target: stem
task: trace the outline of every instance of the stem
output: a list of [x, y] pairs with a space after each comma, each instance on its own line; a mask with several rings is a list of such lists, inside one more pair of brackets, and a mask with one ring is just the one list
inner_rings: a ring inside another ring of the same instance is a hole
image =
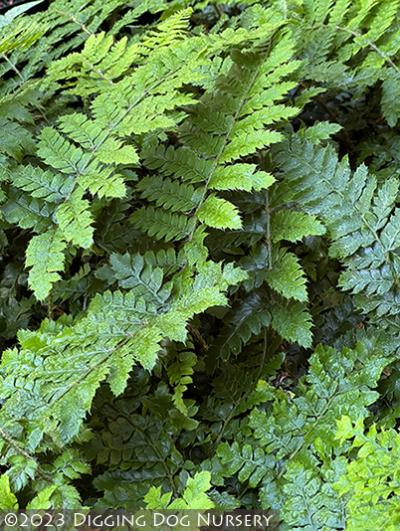
[[21, 80], [23, 82], [25, 82], [25, 80], [20, 71], [14, 63], [12, 63], [5, 53], [0, 53], [1, 57], [7, 62], [12, 69], [18, 76]]
[[265, 206], [266, 220], [266, 226], [265, 239], [267, 246], [267, 252], [268, 262], [267, 269], [270, 270], [272, 269], [272, 256], [271, 233], [270, 215], [269, 198], [269, 192], [267, 189], [266, 192]]
[[19, 445], [15, 440], [4, 428], [0, 428], [0, 436], [12, 447], [21, 455], [27, 459], [35, 462], [37, 466], [37, 471], [40, 476], [48, 482], [53, 483], [54, 481], [54, 477], [46, 473], [41, 467], [36, 459], [22, 448]]

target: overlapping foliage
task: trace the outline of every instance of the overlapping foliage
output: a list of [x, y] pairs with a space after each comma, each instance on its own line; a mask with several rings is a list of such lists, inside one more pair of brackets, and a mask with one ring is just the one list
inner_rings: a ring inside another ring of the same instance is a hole
[[2, 349], [0, 372], [0, 508], [213, 508], [260, 508], [278, 511], [282, 529], [396, 529], [398, 525], [399, 388], [400, 228], [399, 199], [400, 3], [396, 0], [319, 0], [216, 2], [148, 0], [55, 0], [48, 5], [35, 1], [9, 10], [0, 18], [1, 226], [0, 326]]

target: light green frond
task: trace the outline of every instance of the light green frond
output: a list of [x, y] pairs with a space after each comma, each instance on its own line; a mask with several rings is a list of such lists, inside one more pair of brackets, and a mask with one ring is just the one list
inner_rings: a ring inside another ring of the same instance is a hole
[[86, 199], [82, 199], [79, 194], [75, 194], [67, 201], [61, 204], [57, 209], [55, 213], [56, 220], [65, 239], [78, 246], [86, 248], [91, 246], [93, 242], [93, 229], [92, 225], [93, 219], [89, 207], [89, 203]]
[[64, 254], [66, 247], [66, 243], [63, 239], [60, 230], [51, 229], [46, 232], [35, 236], [31, 239], [26, 252], [26, 266], [30, 268], [28, 280], [30, 286], [38, 300], [44, 300], [49, 294], [54, 283], [60, 279], [60, 271], [63, 271], [64, 261]]

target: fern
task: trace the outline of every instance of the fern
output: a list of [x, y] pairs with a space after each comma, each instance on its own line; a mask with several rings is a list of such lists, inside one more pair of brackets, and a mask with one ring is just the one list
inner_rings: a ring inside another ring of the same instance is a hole
[[[77, 435], [82, 421], [90, 407], [96, 390], [102, 381], [107, 380], [113, 392], [118, 395], [124, 390], [131, 367], [135, 361], [149, 370], [154, 366], [162, 338], [184, 341], [186, 334], [185, 326], [188, 319], [211, 305], [224, 304], [225, 298], [217, 286], [239, 281], [242, 277], [240, 273], [228, 267], [224, 270], [214, 264], [204, 266], [201, 274], [187, 279], [179, 298], [162, 308], [147, 298], [138, 297], [133, 289], [125, 294], [118, 291], [97, 296], [91, 303], [87, 315], [80, 319], [72, 326], [45, 324], [39, 332], [24, 332], [20, 337], [21, 351], [11, 350], [4, 355], [2, 365], [2, 395], [5, 399], [1, 410], [4, 426], [8, 425], [6, 441], [16, 435], [21, 439], [23, 429], [28, 440], [35, 433], [31, 451], [42, 451], [67, 442]], [[8, 386], [13, 379], [14, 357], [25, 360], [26, 374], [18, 368], [19, 390]], [[20, 416], [15, 417], [16, 407], [23, 397], [24, 404], [35, 403], [35, 410], [30, 413], [23, 409]], [[71, 407], [80, 396], [80, 406], [71, 414]], [[48, 374], [60, 375], [49, 383]], [[86, 348], [82, 350], [82, 338], [86, 338]], [[29, 383], [32, 379], [36, 382], [33, 388]]]
[[111, 397], [103, 389], [97, 396], [93, 406], [94, 411], [103, 411], [102, 425], [104, 429], [100, 432], [98, 428], [99, 417], [95, 415], [92, 419], [90, 425], [95, 431], [96, 435], [91, 446], [86, 449], [87, 457], [100, 472], [94, 480], [97, 489], [103, 493], [97, 504], [98, 508], [111, 507], [139, 507], [143, 502], [144, 497], [151, 487], [160, 487], [166, 491], [175, 490], [176, 476], [185, 465], [178, 446], [168, 434], [173, 434], [174, 438], [181, 433], [182, 428], [172, 402], [172, 396], [161, 387], [153, 395], [146, 394], [149, 378], [144, 371], [139, 369], [133, 373], [135, 389], [130, 392], [130, 397]]
[[[378, 398], [376, 391], [372, 391], [387, 360], [379, 345], [365, 342], [359, 344], [354, 351], [344, 350], [340, 353], [321, 347], [311, 356], [309, 374], [301, 380], [294, 395], [277, 390], [272, 404], [260, 409], [254, 407], [241, 431], [241, 441], [237, 440], [231, 444], [224, 442], [217, 448], [217, 457], [204, 464], [214, 472], [214, 481], [219, 485], [223, 483], [223, 477], [237, 475], [238, 480], [252, 488], [259, 487], [260, 507], [278, 509], [284, 520], [289, 526], [311, 525], [321, 530], [328, 520], [331, 526], [344, 526], [342, 502], [338, 498], [334, 485], [335, 480], [344, 469], [339, 462], [330, 464], [333, 455], [344, 453], [349, 449], [335, 447], [336, 421], [340, 420], [345, 410], [350, 418], [362, 419], [369, 415], [366, 407]], [[368, 356], [378, 348], [369, 361]]]
[[[359, 307], [378, 316], [391, 315], [397, 312], [397, 260], [396, 256], [397, 242], [397, 222], [398, 214], [395, 204], [399, 184], [396, 179], [387, 180], [379, 189], [375, 178], [369, 176], [365, 166], [361, 166], [352, 174], [346, 160], [339, 161], [333, 149], [315, 147], [311, 144], [304, 145], [294, 142], [291, 147], [285, 148], [276, 158], [280, 162], [286, 178], [292, 182], [291, 194], [308, 212], [320, 215], [329, 227], [332, 243], [330, 251], [331, 255], [342, 260], [347, 268], [339, 280], [341, 287], [357, 294], [356, 300]], [[322, 174], [325, 187], [314, 187], [321, 179]], [[303, 179], [304, 166], [308, 170]]]
[[[398, 516], [396, 508], [396, 499], [398, 495], [398, 488], [395, 480], [391, 477], [396, 475], [399, 446], [399, 435], [397, 431], [392, 429], [387, 429], [378, 430], [376, 425], [372, 425], [369, 430], [365, 432], [362, 420], [354, 422], [347, 416], [343, 416], [338, 422], [337, 438], [342, 443], [349, 440], [351, 449], [357, 451], [354, 459], [347, 458], [344, 471], [334, 486], [340, 496], [347, 499], [348, 523], [348, 528], [353, 530], [365, 525], [377, 527], [382, 524], [389, 529], [395, 529], [398, 524]], [[381, 467], [384, 461], [386, 466]]]
[[399, 378], [399, 173], [399, 1], [340, 0], [202, 1], [53, 0], [3, 8], [0, 18], [0, 339], [0, 510], [119, 510], [271, 510], [279, 515], [281, 529], [397, 529]]
[[239, 354], [246, 343], [255, 335], [259, 335], [264, 328], [268, 327], [271, 321], [271, 316], [268, 310], [268, 303], [260, 292], [253, 291], [229, 311], [225, 318], [225, 323], [223, 328], [213, 344], [212, 353], [216, 358], [221, 358], [226, 362], [232, 354]]
[[325, 228], [315, 216], [299, 211], [284, 209], [278, 209], [271, 217], [271, 227], [272, 241], [275, 243], [281, 241], [297, 242], [307, 236], [317, 236], [325, 234]]
[[188, 390], [188, 385], [192, 383], [192, 377], [197, 360], [196, 355], [192, 352], [180, 352], [177, 354], [177, 358], [175, 362], [168, 366], [167, 370], [170, 384], [174, 386], [174, 391], [172, 399], [175, 406], [182, 414], [188, 416], [188, 406], [183, 397], [184, 393]]
[[[294, 84], [282, 79], [299, 67], [297, 61], [292, 61], [292, 48], [290, 40], [284, 38], [267, 54], [262, 52], [235, 56], [236, 61], [228, 75], [222, 80], [211, 97], [206, 96], [192, 112], [191, 119], [182, 126], [180, 134], [183, 145], [175, 149], [170, 146], [166, 149], [152, 141], [143, 153], [146, 165], [175, 180], [163, 186], [161, 193], [144, 197], [168, 210], [172, 208], [166, 191], [173, 186], [181, 190], [181, 194], [187, 197], [191, 194], [191, 205], [186, 199], [181, 208], [175, 201], [172, 210], [182, 212], [175, 225], [188, 226], [184, 216], [195, 220], [186, 235], [190, 238], [199, 222], [205, 226], [222, 229], [241, 229], [241, 219], [237, 208], [225, 198], [219, 196], [214, 190], [249, 190], [268, 187], [273, 181], [272, 175], [256, 170], [253, 164], [235, 163], [238, 159], [279, 140], [281, 136], [278, 132], [261, 128], [295, 114], [297, 110], [277, 103]], [[137, 226], [153, 236], [165, 237], [151, 226], [160, 224], [153, 206], [144, 208], [135, 213], [132, 219]], [[161, 210], [159, 216], [160, 221], [167, 219], [167, 213]], [[176, 236], [185, 238], [185, 232], [179, 232]], [[189, 187], [197, 184], [193, 193]], [[172, 239], [173, 233], [165, 235]], [[138, 187], [148, 187], [146, 183]]]
[[[159, 30], [150, 32], [151, 37], [145, 36], [141, 45], [147, 54], [151, 53], [152, 61], [141, 65], [140, 52], [138, 61], [132, 58], [134, 67], [131, 72], [126, 62], [126, 53], [116, 53], [113, 68], [120, 79], [114, 82], [110, 79], [105, 85], [94, 83], [93, 92], [95, 96], [90, 106], [92, 117], [77, 111], [59, 118], [59, 127], [45, 127], [40, 131], [37, 147], [37, 157], [49, 167], [40, 179], [51, 180], [51, 186], [55, 185], [58, 171], [69, 176], [68, 193], [58, 206], [53, 220], [67, 241], [79, 247], [88, 248], [93, 244], [93, 216], [90, 203], [83, 197], [86, 192], [102, 200], [125, 197], [126, 191], [123, 166], [137, 166], [139, 160], [134, 146], [123, 142], [123, 138], [172, 127], [183, 115], [173, 111], [176, 107], [193, 103], [193, 97], [179, 90], [186, 82], [196, 83], [195, 75], [208, 56], [217, 53], [212, 44], [199, 37], [192, 37], [184, 30], [190, 11], [185, 11], [161, 24]], [[107, 70], [103, 63], [109, 46], [100, 47], [101, 35], [97, 46], [95, 37], [88, 39], [82, 52], [75, 52], [66, 58], [67, 66], [58, 64], [58, 71], [49, 74], [49, 79], [56, 79], [72, 61], [85, 61], [86, 53], [93, 55], [94, 51], [100, 55], [98, 68]], [[177, 228], [182, 238], [191, 230], [180, 217], [165, 215], [160, 229], [153, 233], [168, 239], [174, 239]], [[48, 291], [40, 293], [42, 298], [48, 295], [55, 276], [47, 278]], [[143, 219], [144, 226], [151, 226], [152, 218], [150, 210]], [[56, 198], [43, 190], [42, 198], [49, 201]], [[16, 185], [28, 192], [27, 185], [18, 180]], [[80, 97], [85, 98], [87, 88], [82, 92], [77, 88]], [[96, 66], [92, 61], [89, 66], [91, 71], [96, 72]], [[40, 174], [40, 167], [34, 167], [33, 174]], [[29, 170], [22, 167], [19, 172], [25, 173]], [[185, 62], [181, 61], [181, 54], [185, 54]], [[230, 215], [222, 210], [220, 215]], [[205, 216], [207, 205], [202, 209]], [[176, 191], [171, 187], [170, 194]], [[176, 26], [176, 32], [170, 29]]]
[[64, 252], [66, 247], [66, 243], [62, 238], [61, 234], [53, 229], [32, 238], [28, 247], [26, 255], [26, 266], [31, 268], [29, 275], [29, 283], [34, 289], [39, 300], [44, 299], [50, 291], [52, 284], [60, 278], [59, 272], [63, 270], [64, 260]]
[[18, 506], [18, 501], [16, 497], [12, 492], [10, 486], [10, 482], [9, 477], [4, 473], [0, 478], [1, 491], [0, 505], [0, 509], [5, 510], [16, 509]]
[[110, 258], [110, 266], [105, 266], [98, 276], [108, 279], [112, 276], [118, 283], [121, 288], [134, 290], [138, 297], [142, 296], [158, 304], [163, 304], [167, 301], [171, 294], [172, 284], [167, 283], [163, 286], [164, 273], [162, 267], [154, 267], [151, 259], [148, 254], [143, 257], [139, 254], [132, 256], [127, 253], [123, 255], [112, 254]]
[[148, 509], [156, 509], [163, 508], [168, 509], [200, 509], [205, 510], [214, 508], [214, 504], [205, 493], [211, 487], [210, 480], [210, 474], [204, 471], [196, 474], [195, 478], [188, 478], [187, 485], [183, 493], [182, 498], [176, 499], [171, 503], [169, 503], [172, 493], [168, 493], [161, 495], [160, 488], [156, 488], [154, 487], [146, 494], [145, 499]]

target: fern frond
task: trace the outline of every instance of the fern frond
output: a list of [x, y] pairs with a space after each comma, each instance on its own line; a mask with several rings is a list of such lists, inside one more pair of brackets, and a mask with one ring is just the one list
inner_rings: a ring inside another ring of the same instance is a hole
[[16, 122], [12, 122], [6, 119], [2, 118], [0, 120], [0, 126], [2, 131], [2, 135], [0, 139], [0, 152], [9, 156], [17, 160], [21, 159], [22, 154], [32, 147], [32, 141], [29, 133], [26, 129]]
[[[93, 34], [86, 40], [82, 51], [72, 53], [56, 61], [52, 62], [48, 71], [47, 83], [55, 81], [59, 83], [68, 82], [69, 86], [68, 91], [72, 94], [78, 94], [82, 97], [88, 97], [101, 89], [105, 90], [129, 69], [138, 57], [137, 44], [129, 45], [126, 36], [116, 43], [111, 35], [102, 32], [98, 34]], [[77, 82], [71, 82], [75, 77]]]
[[135, 212], [131, 217], [131, 220], [133, 224], [151, 237], [155, 237], [158, 239], [165, 239], [166, 241], [177, 240], [183, 240], [190, 234], [193, 223], [189, 218], [180, 214], [158, 211], [157, 209], [150, 207], [143, 207]]
[[[228, 285], [243, 280], [243, 274], [231, 267], [222, 268], [219, 264], [205, 263], [197, 275], [187, 276], [180, 293], [167, 306], [147, 301], [136, 295], [135, 291], [106, 293], [96, 296], [91, 303], [86, 316], [81, 317], [72, 326], [46, 324], [37, 332], [26, 331], [20, 334], [21, 351], [9, 350], [3, 357], [0, 371], [4, 402], [0, 414], [2, 425], [7, 425], [10, 432], [18, 433], [20, 441], [24, 424], [26, 437], [35, 432], [35, 440], [30, 443], [33, 451], [63, 444], [75, 437], [85, 416], [91, 405], [95, 393], [101, 382], [108, 379], [111, 389], [116, 393], [122, 393], [132, 366], [136, 361], [149, 370], [155, 365], [161, 341], [165, 338], [183, 342], [186, 337], [186, 321], [212, 305], [222, 305], [226, 303], [224, 292]], [[11, 385], [16, 367], [18, 367], [18, 390]], [[26, 407], [35, 402], [36, 407], [27, 414]], [[22, 418], [16, 414], [19, 409], [18, 404], [23, 404]], [[15, 365], [15, 356], [20, 361]], [[19, 363], [24, 358], [24, 365]]]
[[189, 212], [195, 209], [200, 199], [200, 191], [195, 189], [192, 185], [184, 184], [167, 178], [161, 179], [157, 176], [146, 176], [138, 184], [137, 189], [141, 192], [141, 196], [147, 200], [155, 202], [157, 207], [162, 207], [173, 212]]
[[283, 209], [273, 213], [271, 217], [271, 227], [272, 241], [276, 243], [283, 240], [291, 242], [296, 242], [307, 236], [317, 236], [325, 234], [325, 228], [315, 216], [299, 211]]
[[40, 138], [38, 145], [38, 154], [46, 164], [63, 173], [75, 175], [81, 173], [87, 165], [88, 159], [88, 154], [85, 154], [81, 149], [76, 147], [58, 132], [52, 128], [46, 127], [41, 131]]
[[31, 198], [25, 194], [19, 191], [10, 191], [8, 194], [7, 200], [2, 207], [2, 212], [6, 221], [17, 225], [24, 229], [30, 228], [39, 233], [48, 228], [51, 223], [51, 219], [53, 212], [52, 206], [41, 199]]
[[[249, 437], [246, 430], [242, 430], [241, 440], [231, 443], [223, 442], [217, 450], [217, 459], [213, 462], [214, 481], [236, 474], [240, 482], [253, 488], [260, 486], [261, 507], [280, 509], [287, 519], [293, 517], [292, 525], [297, 525], [302, 521], [303, 511], [307, 512], [307, 503], [298, 514], [292, 510], [298, 501], [296, 492], [303, 492], [314, 502], [314, 495], [331, 497], [338, 503], [332, 480], [328, 483], [324, 467], [316, 467], [316, 461], [329, 461], [331, 449], [346, 452], [345, 448], [338, 449], [335, 442], [337, 422], [345, 411], [353, 418], [362, 419], [368, 415], [368, 407], [378, 396], [374, 390], [387, 360], [385, 353], [381, 352], [379, 340], [371, 343], [367, 341], [358, 344], [354, 350], [346, 349], [340, 352], [319, 346], [310, 359], [309, 374], [302, 378], [294, 393], [276, 391], [272, 404], [264, 403], [262, 407], [255, 407], [250, 414], [248, 426], [253, 434]], [[306, 478], [316, 486], [325, 483], [327, 492], [301, 485]], [[311, 520], [315, 525], [322, 516], [316, 509]], [[319, 508], [316, 500], [313, 507]]]
[[197, 214], [199, 221], [210, 227], [221, 229], [240, 229], [242, 225], [238, 210], [233, 204], [226, 200], [210, 194], [202, 203], [198, 209]]
[[74, 187], [74, 182], [73, 178], [53, 173], [50, 171], [45, 171], [38, 167], [28, 166], [18, 166], [10, 171], [10, 180], [14, 186], [29, 193], [32, 197], [42, 199], [47, 202], [56, 203], [64, 200], [68, 198]]
[[262, 330], [267, 328], [271, 322], [271, 316], [269, 310], [269, 304], [265, 297], [260, 293], [253, 291], [246, 297], [237, 304], [226, 314], [224, 326], [212, 345], [210, 353], [211, 357], [218, 359], [219, 358], [223, 361], [227, 361], [232, 355], [237, 356], [242, 350], [243, 346], [247, 344], [251, 338], [260, 334]]
[[55, 218], [65, 239], [78, 246], [86, 248], [91, 246], [93, 239], [93, 228], [91, 224], [93, 220], [89, 210], [89, 204], [87, 200], [81, 198], [79, 194], [75, 194], [70, 197], [69, 200], [61, 204], [57, 209], [55, 213]]
[[[227, 199], [218, 196], [210, 190], [261, 190], [271, 185], [274, 179], [269, 173], [257, 171], [255, 165], [235, 161], [275, 142], [282, 138], [280, 133], [265, 127], [297, 113], [297, 109], [278, 103], [295, 83], [283, 80], [297, 69], [299, 63], [292, 60], [293, 48], [290, 39], [282, 38], [270, 53], [236, 54], [234, 58], [235, 62], [226, 76], [217, 82], [217, 90], [210, 95], [206, 94], [190, 115], [190, 119], [183, 124], [180, 131], [181, 146], [177, 148], [170, 146], [166, 149], [152, 141], [145, 145], [143, 157], [150, 168], [159, 170], [162, 175], [171, 176], [179, 182], [174, 186], [186, 186], [185, 181], [196, 186], [199, 199], [197, 206], [189, 216], [195, 218], [192, 232], [199, 222], [207, 226], [220, 229], [240, 229], [241, 221], [237, 208]], [[162, 210], [149, 207], [152, 217], [158, 213], [161, 221], [165, 216]], [[163, 203], [157, 196], [155, 203], [159, 206]], [[184, 209], [180, 212], [187, 214]]]
[[[367, 430], [362, 419], [353, 420], [345, 414], [337, 423], [337, 432], [336, 437], [341, 444], [347, 442], [355, 453], [355, 458], [346, 457], [346, 469], [335, 482], [334, 487], [341, 500], [347, 500], [348, 522], [348, 528], [354, 530], [361, 527], [368, 526], [372, 521], [376, 526], [380, 525], [395, 528], [397, 524], [396, 485], [392, 478], [398, 468], [397, 456], [400, 448], [400, 438], [399, 433], [396, 429], [378, 428], [375, 423]], [[358, 510], [360, 506], [364, 507], [363, 511]]]
[[[113, 39], [105, 36], [91, 36], [81, 52], [73, 53], [56, 66], [63, 70], [63, 64], [85, 63], [92, 71], [102, 66], [108, 72], [106, 63], [113, 54], [121, 67], [119, 74], [122, 78], [109, 83], [100, 83], [93, 92], [94, 97], [91, 106], [91, 117], [80, 112], [69, 113], [59, 119], [59, 127], [44, 127], [40, 133], [37, 152], [38, 157], [50, 168], [67, 175], [72, 188], [56, 210], [54, 220], [60, 228], [66, 240], [78, 246], [89, 248], [93, 240], [93, 214], [87, 199], [82, 197], [85, 190], [101, 199], [122, 198], [126, 193], [124, 166], [137, 165], [138, 159], [131, 136], [173, 127], [184, 116], [176, 107], [194, 103], [194, 96], [180, 89], [187, 83], [196, 84], [196, 75], [201, 84], [205, 72], [200, 72], [207, 63], [207, 59], [217, 52], [205, 37], [193, 37], [186, 30], [190, 9], [169, 17], [157, 30], [140, 39], [139, 49], [149, 54], [149, 47], [153, 47], [150, 60], [142, 64], [140, 60], [135, 64], [131, 63], [132, 70], [127, 73], [126, 42], [113, 45]], [[133, 216], [132, 221], [140, 217], [140, 225], [152, 236], [156, 235], [167, 240], [186, 238], [193, 230], [194, 222], [178, 214], [182, 210], [195, 211], [202, 196], [202, 190], [193, 190], [193, 197], [189, 198], [192, 188], [180, 189], [181, 201], [176, 201], [177, 186], [172, 182], [164, 181], [170, 193], [165, 188], [157, 193], [154, 189], [151, 197], [159, 204], [171, 209], [177, 214], [164, 214], [161, 224], [155, 219], [151, 210], [145, 213], [139, 209]], [[219, 218], [231, 214], [223, 209], [225, 204], [219, 199]], [[43, 195], [44, 200], [53, 200], [55, 194]], [[89, 59], [92, 53], [96, 57], [90, 65]], [[113, 67], [108, 63], [109, 67], [117, 71], [117, 63]], [[133, 57], [137, 51], [133, 44]], [[245, 31], [241, 39], [247, 38]], [[28, 187], [19, 181], [21, 186]]]
[[275, 180], [271, 174], [263, 171], [257, 171], [257, 168], [255, 164], [251, 164], [237, 163], [237, 164], [224, 167], [220, 167], [216, 169], [211, 179], [209, 185], [210, 189], [223, 191], [236, 190], [242, 190], [248, 192], [253, 191], [260, 191], [269, 188]]
[[307, 301], [306, 280], [302, 269], [296, 256], [292, 253], [284, 249], [279, 249], [277, 253], [273, 258], [271, 271], [265, 270], [265, 280], [271, 288], [283, 296], [288, 299], [292, 298], [301, 302]]
[[[139, 254], [133, 255], [127, 253], [120, 255], [114, 253], [110, 257], [110, 265], [99, 271], [97, 276], [100, 278], [109, 279], [111, 277], [117, 281], [119, 286], [124, 289], [129, 289], [140, 297], [147, 301], [163, 304], [167, 301], [171, 294], [171, 285], [164, 282], [164, 268], [160, 267], [157, 263], [153, 264], [149, 253], [143, 256]], [[162, 260], [160, 265], [165, 265]], [[174, 253], [174, 263], [176, 259]]]
[[187, 351], [177, 353], [175, 361], [167, 367], [167, 371], [170, 384], [174, 387], [174, 391], [172, 399], [175, 406], [183, 415], [188, 416], [188, 407], [183, 396], [188, 387], [188, 385], [192, 383], [192, 376], [194, 372], [194, 367], [197, 362], [197, 357], [193, 352]]
[[29, 274], [28, 281], [30, 286], [38, 300], [43, 300], [49, 295], [52, 285], [61, 278], [59, 272], [63, 271], [64, 261], [64, 254], [66, 247], [66, 243], [62, 238], [60, 231], [51, 229], [41, 234], [34, 236], [29, 243], [26, 253], [26, 266], [31, 268]]
[[310, 347], [312, 344], [312, 334], [311, 330], [313, 325], [311, 316], [306, 304], [296, 301], [289, 301], [283, 299], [275, 301], [271, 304], [272, 326], [281, 337], [287, 341], [297, 343], [304, 347]]
[[378, 188], [375, 177], [369, 175], [365, 166], [361, 166], [352, 174], [346, 159], [340, 161], [332, 147], [322, 148], [309, 143], [303, 144], [295, 141], [281, 150], [277, 157], [286, 179], [290, 182], [298, 203], [304, 210], [317, 215], [326, 222], [332, 242], [331, 255], [340, 259], [346, 268], [339, 281], [343, 288], [358, 294], [356, 299], [360, 309], [381, 315], [397, 313], [398, 285], [399, 280], [397, 250], [400, 244], [398, 226], [399, 213], [395, 203], [399, 188], [397, 179], [390, 179]]
[[145, 500], [147, 509], [154, 509], [185, 510], [189, 509], [206, 510], [212, 509], [216, 506], [206, 493], [211, 487], [211, 474], [207, 471], [200, 471], [193, 478], [189, 477], [186, 484], [185, 489], [181, 498], [176, 499], [170, 503], [172, 493], [168, 493], [161, 495], [161, 488], [152, 487], [146, 495]]
[[180, 40], [184, 40], [188, 32], [190, 18], [193, 12], [192, 8], [186, 8], [176, 12], [164, 20], [156, 27], [150, 30], [143, 40], [142, 45], [150, 51], [164, 47], [168, 47], [175, 44]]

